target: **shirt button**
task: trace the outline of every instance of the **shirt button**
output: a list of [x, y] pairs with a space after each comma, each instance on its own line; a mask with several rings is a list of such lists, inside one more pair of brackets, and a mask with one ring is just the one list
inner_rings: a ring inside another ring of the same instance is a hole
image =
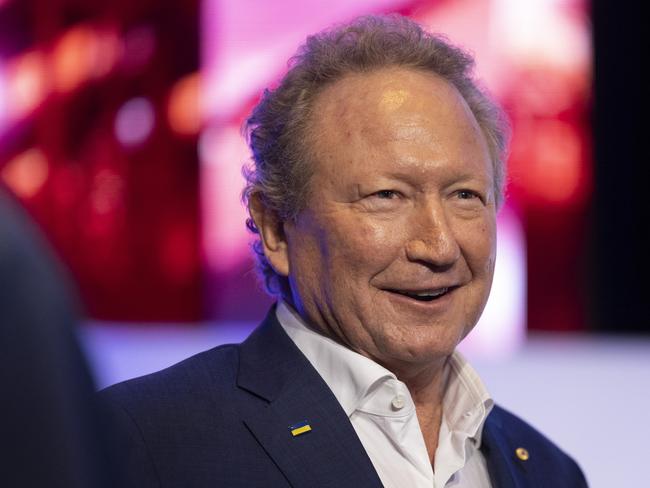
[[399, 410], [403, 408], [405, 404], [405, 400], [403, 395], [402, 395], [397, 394], [393, 399], [391, 403], [393, 408], [397, 410]]

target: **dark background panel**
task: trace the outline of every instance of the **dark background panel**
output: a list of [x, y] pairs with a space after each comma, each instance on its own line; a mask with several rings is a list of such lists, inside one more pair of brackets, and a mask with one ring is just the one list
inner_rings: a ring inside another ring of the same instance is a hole
[[594, 42], [594, 106], [595, 194], [593, 213], [593, 230], [591, 246], [592, 266], [590, 273], [592, 279], [591, 308], [593, 327], [597, 330], [612, 332], [637, 332], [650, 333], [650, 318], [648, 314], [648, 294], [650, 239], [650, 181], [648, 174], [650, 140], [647, 133], [648, 79], [646, 66], [648, 59], [647, 16], [642, 15], [640, 1], [622, 4], [603, 0], [594, 0], [592, 5]]

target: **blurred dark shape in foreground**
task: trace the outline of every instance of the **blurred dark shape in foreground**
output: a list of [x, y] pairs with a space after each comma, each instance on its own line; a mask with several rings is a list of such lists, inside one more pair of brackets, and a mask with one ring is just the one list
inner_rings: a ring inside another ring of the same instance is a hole
[[77, 304], [66, 277], [44, 239], [9, 194], [0, 189], [0, 389], [1, 393], [0, 410], [0, 487], [87, 487], [100, 488], [114, 485], [107, 455], [106, 435], [101, 428], [102, 423], [94, 403], [93, 383], [75, 336]]

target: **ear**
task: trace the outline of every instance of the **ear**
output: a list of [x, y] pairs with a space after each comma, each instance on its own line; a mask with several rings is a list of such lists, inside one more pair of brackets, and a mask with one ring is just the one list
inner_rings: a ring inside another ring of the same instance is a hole
[[252, 217], [259, 232], [262, 243], [265, 256], [276, 273], [283, 276], [288, 276], [289, 272], [289, 263], [288, 248], [283, 226], [283, 223], [275, 212], [267, 208], [263, 203], [258, 193], [251, 195], [249, 202], [249, 210]]

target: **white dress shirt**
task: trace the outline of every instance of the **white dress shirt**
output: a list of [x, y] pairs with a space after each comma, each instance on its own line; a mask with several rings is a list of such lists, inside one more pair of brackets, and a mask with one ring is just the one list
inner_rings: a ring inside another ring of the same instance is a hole
[[491, 488], [485, 460], [480, 450], [482, 427], [494, 403], [476, 372], [459, 353], [455, 352], [446, 363], [446, 387], [443, 399], [443, 412], [434, 466], [432, 466], [418, 421], [413, 400], [405, 384], [397, 379], [395, 375], [380, 365], [309, 328], [295, 311], [286, 303], [280, 301], [276, 313], [280, 324], [326, 382], [348, 416], [384, 486], [388, 488], [449, 488]]

